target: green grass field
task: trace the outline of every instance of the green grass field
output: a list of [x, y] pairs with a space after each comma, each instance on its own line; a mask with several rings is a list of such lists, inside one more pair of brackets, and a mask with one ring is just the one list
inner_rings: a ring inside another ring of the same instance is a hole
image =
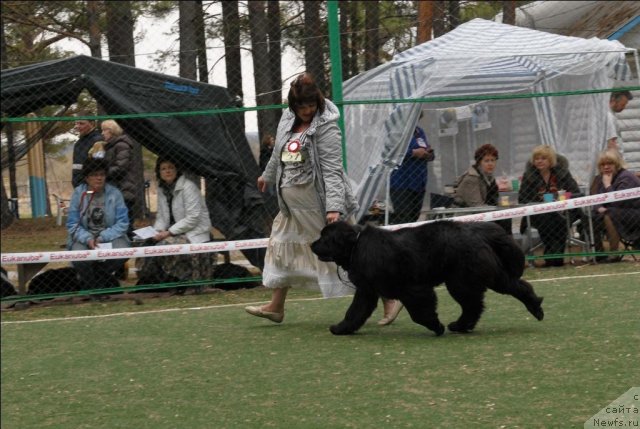
[[[473, 335], [446, 334], [439, 338], [411, 321], [406, 311], [388, 328], [374, 324], [381, 316], [380, 308], [356, 336], [337, 337], [330, 334], [327, 326], [340, 320], [351, 298], [323, 300], [309, 291], [292, 291], [282, 326], [245, 314], [243, 305], [268, 299], [269, 292], [263, 289], [149, 300], [139, 306], [130, 301], [62, 305], [2, 313], [2, 428], [379, 428], [559, 428], [576, 427], [640, 381], [640, 334], [638, 314], [640, 264], [629, 261], [618, 264], [525, 271], [540, 296], [544, 296], [545, 320], [538, 323], [516, 299], [488, 292], [486, 312]], [[457, 317], [459, 309], [443, 288], [439, 288], [440, 318], [445, 324]]]

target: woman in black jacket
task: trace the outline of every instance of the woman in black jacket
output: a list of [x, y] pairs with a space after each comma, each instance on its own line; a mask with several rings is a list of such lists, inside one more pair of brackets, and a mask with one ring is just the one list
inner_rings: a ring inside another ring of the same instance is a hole
[[106, 120], [101, 123], [101, 128], [102, 134], [106, 142], [105, 149], [105, 159], [107, 160], [109, 167], [107, 174], [107, 181], [117, 187], [123, 195], [128, 211], [130, 224], [128, 234], [131, 236], [134, 226], [134, 221], [135, 205], [142, 203], [136, 200], [136, 196], [139, 190], [144, 186], [139, 177], [140, 173], [135, 167], [134, 162], [134, 144], [130, 138], [126, 135], [116, 121], [112, 120]]
[[[557, 200], [558, 191], [563, 190], [570, 193], [574, 197], [580, 196], [581, 192], [577, 183], [570, 173], [566, 158], [557, 155], [551, 146], [541, 145], [533, 149], [531, 158], [526, 167], [519, 192], [518, 199], [521, 204], [536, 203], [544, 203], [544, 194], [553, 194], [553, 200]], [[561, 212], [539, 214], [531, 217], [531, 223], [538, 231], [544, 247], [544, 255], [564, 254], [568, 232], [566, 214]], [[563, 257], [545, 259], [545, 267], [564, 265]], [[579, 214], [573, 210], [569, 215], [571, 219], [577, 218]]]

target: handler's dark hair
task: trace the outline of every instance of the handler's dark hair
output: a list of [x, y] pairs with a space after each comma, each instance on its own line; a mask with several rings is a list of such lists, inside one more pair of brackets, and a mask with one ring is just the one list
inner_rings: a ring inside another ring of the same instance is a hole
[[484, 144], [478, 148], [475, 152], [474, 157], [475, 161], [475, 165], [478, 166], [483, 158], [488, 155], [493, 156], [497, 159], [499, 159], [499, 153], [497, 149], [493, 145], [489, 144]]
[[325, 108], [325, 98], [321, 91], [317, 86], [314, 77], [308, 72], [304, 72], [297, 77], [292, 81], [288, 95], [288, 105], [290, 110], [295, 113], [295, 108], [300, 105], [308, 103], [316, 103], [319, 113], [323, 113]]
[[103, 171], [107, 174], [109, 167], [108, 161], [103, 158], [88, 158], [84, 163], [82, 167], [82, 174], [83, 178], [87, 177], [91, 174], [98, 171]]

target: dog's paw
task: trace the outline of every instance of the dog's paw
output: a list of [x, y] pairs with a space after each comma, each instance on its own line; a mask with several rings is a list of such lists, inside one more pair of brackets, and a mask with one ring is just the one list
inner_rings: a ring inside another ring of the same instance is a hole
[[344, 324], [340, 323], [339, 324], [333, 325], [330, 326], [330, 332], [335, 335], [349, 335], [354, 333], [354, 331], [345, 327]]
[[448, 324], [448, 329], [453, 332], [464, 333], [469, 333], [473, 330], [465, 326], [461, 325], [456, 321]]
[[432, 330], [435, 332], [436, 336], [440, 336], [444, 334], [445, 330], [445, 328], [443, 324], [441, 323], [439, 323], [437, 327], [434, 329]]

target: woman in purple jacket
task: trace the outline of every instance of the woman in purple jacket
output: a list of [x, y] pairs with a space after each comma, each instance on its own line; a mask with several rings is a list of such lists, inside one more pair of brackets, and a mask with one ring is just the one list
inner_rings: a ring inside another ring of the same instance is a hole
[[[621, 240], [631, 243], [635, 248], [640, 248], [640, 199], [631, 199], [595, 206], [593, 209], [594, 223], [596, 231], [595, 244], [596, 250], [603, 251], [601, 235], [604, 231], [608, 239], [610, 251], [617, 251]], [[597, 164], [600, 174], [594, 178], [591, 190], [592, 194], [604, 193], [640, 187], [640, 179], [632, 172], [623, 168], [623, 162], [617, 150], [609, 149], [599, 155]], [[617, 262], [621, 260], [623, 255], [608, 257], [607, 262]]]

